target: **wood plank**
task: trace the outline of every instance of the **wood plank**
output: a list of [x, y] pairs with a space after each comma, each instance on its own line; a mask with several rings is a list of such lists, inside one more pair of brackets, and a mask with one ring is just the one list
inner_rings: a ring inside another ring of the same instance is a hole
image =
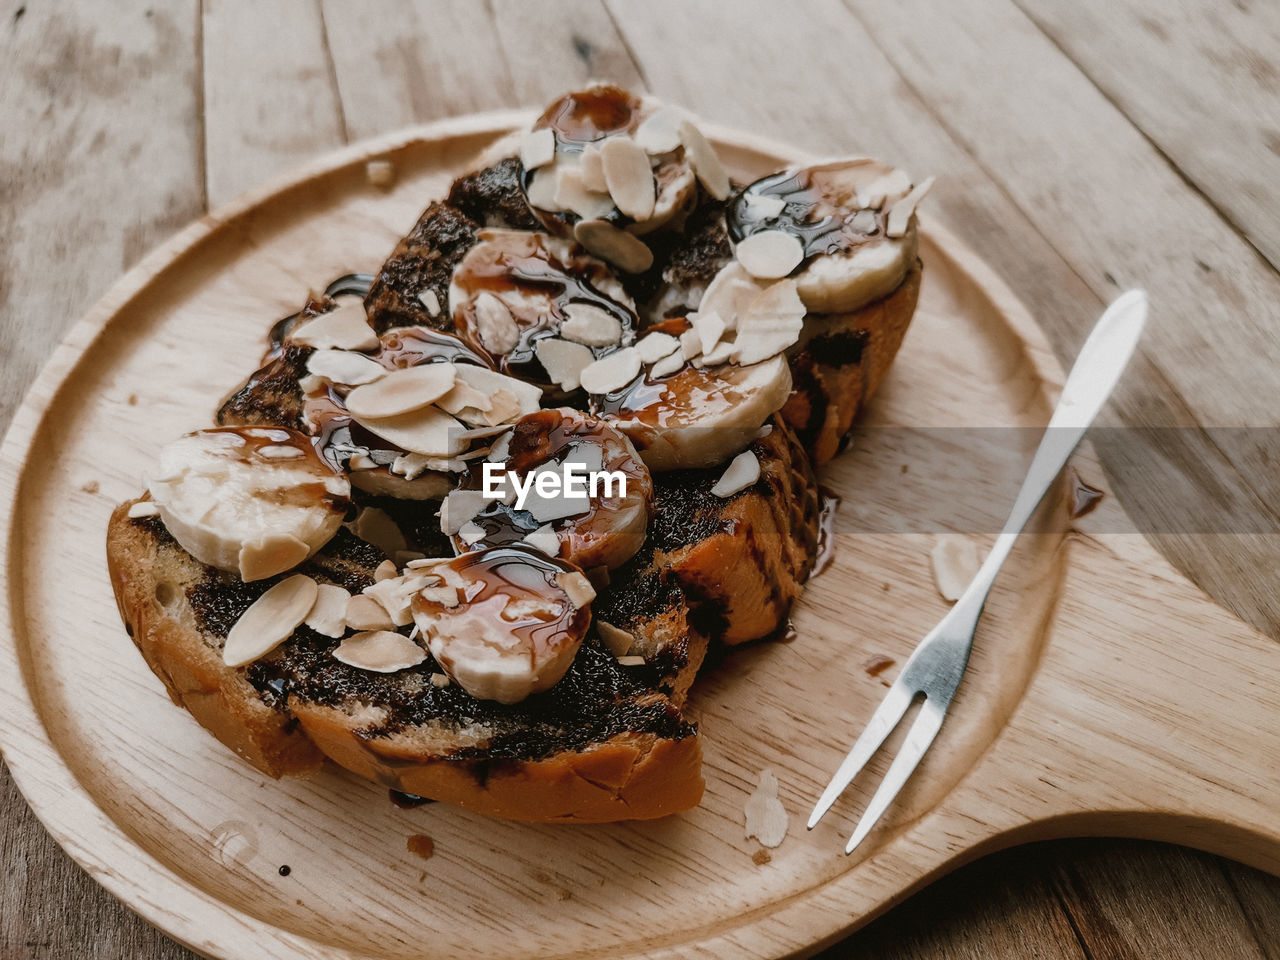
[[1040, 0], [1014, 0], [1090, 78], [1275, 266], [1280, 266], [1280, 222], [1275, 215], [1276, 182], [1280, 182], [1280, 130], [1275, 122], [1280, 82], [1275, 53], [1280, 47], [1280, 6], [1273, 3], [1165, 3], [1160, 0], [1078, 0], [1068, 4]]
[[0, 347], [5, 369], [0, 382], [0, 430], [6, 427], [21, 397], [57, 338], [120, 274], [159, 241], [203, 212], [198, 84], [195, 62], [197, 29], [195, 0], [187, 0], [155, 9], [84, 7], [71, 12], [7, 1], [0, 13], [0, 59], [4, 64], [4, 81], [0, 86], [0, 129], [20, 134], [0, 136]]
[[203, 55], [205, 142], [209, 206], [216, 207], [258, 184], [279, 175], [322, 152], [345, 144], [347, 136], [325, 40], [324, 26], [316, 0], [284, 0], [274, 3], [241, 3], [230, 0], [203, 0]]
[[548, 16], [546, 7], [523, 0], [494, 0], [495, 22], [511, 75], [520, 85], [515, 99], [519, 105], [537, 106], [590, 80], [612, 81], [634, 90], [645, 90], [645, 82], [601, 0], [566, 0], [555, 5], [556, 17]]

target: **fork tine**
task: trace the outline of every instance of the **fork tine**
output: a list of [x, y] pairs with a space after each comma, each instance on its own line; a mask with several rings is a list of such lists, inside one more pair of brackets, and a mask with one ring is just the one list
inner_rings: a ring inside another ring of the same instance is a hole
[[900, 676], [894, 683], [851, 749], [821, 796], [809, 818], [806, 828], [813, 829], [896, 726], [910, 705], [915, 693], [906, 686]]
[[945, 708], [939, 707], [932, 699], [926, 699], [900, 751], [893, 761], [886, 775], [859, 821], [845, 851], [846, 855], [850, 854], [868, 834], [895, 798], [912, 774], [939, 731], [945, 714]]

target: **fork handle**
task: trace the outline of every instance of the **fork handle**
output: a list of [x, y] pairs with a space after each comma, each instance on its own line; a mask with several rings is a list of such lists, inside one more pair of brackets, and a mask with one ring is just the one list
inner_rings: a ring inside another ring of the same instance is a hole
[[954, 619], [976, 622], [997, 575], [1021, 532], [1112, 392], [1136, 345], [1145, 323], [1147, 300], [1145, 291], [1133, 290], [1122, 295], [1108, 307], [1086, 340], [1067, 378], [1061, 394], [1003, 530], [977, 573], [951, 611]]

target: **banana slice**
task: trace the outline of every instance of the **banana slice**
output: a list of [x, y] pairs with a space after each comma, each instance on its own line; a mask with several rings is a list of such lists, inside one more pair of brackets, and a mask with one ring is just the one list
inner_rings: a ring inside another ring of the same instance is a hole
[[591, 622], [590, 602], [595, 592], [581, 570], [525, 547], [513, 546], [480, 550], [428, 568], [434, 579], [413, 598], [411, 605], [415, 622], [439, 666], [472, 697], [513, 704], [553, 686], [569, 669]]
[[484, 230], [454, 271], [448, 295], [455, 327], [463, 340], [493, 360], [493, 365], [502, 372], [534, 383], [550, 394], [566, 398], [573, 388], [564, 386], [573, 381], [538, 348], [544, 339], [563, 340], [589, 349], [593, 359], [632, 342], [636, 325], [634, 305], [607, 264], [591, 256], [575, 242], [539, 233], [505, 230]]
[[745, 449], [768, 418], [784, 405], [793, 385], [785, 356], [780, 354], [746, 367], [727, 364], [699, 368], [687, 362], [665, 380], [653, 378], [653, 369], [618, 391], [592, 399], [593, 411], [629, 437], [647, 466], [654, 471], [711, 467], [724, 462]]
[[[651, 511], [653, 491], [650, 473], [627, 437], [603, 421], [569, 408], [542, 410], [518, 420], [499, 456], [492, 452], [486, 464], [473, 464], [470, 488], [451, 492], [442, 511], [443, 526], [460, 552], [522, 541], [585, 570], [616, 569], [633, 556], [644, 542]], [[565, 467], [583, 478], [581, 491], [563, 489]], [[527, 493], [520, 503], [506, 473], [513, 472]], [[555, 473], [555, 482], [539, 493], [538, 473]], [[497, 497], [485, 496], [485, 471], [492, 475], [491, 489], [502, 491]], [[597, 477], [593, 494], [591, 477]]]
[[266, 578], [295, 567], [317, 552], [338, 530], [350, 505], [350, 484], [317, 455], [309, 438], [297, 431], [262, 427], [230, 427], [193, 432], [167, 445], [161, 452], [158, 474], [147, 485], [167, 529], [183, 548], [203, 563], [238, 574], [246, 582]]
[[718, 201], [727, 198], [730, 182], [713, 150], [685, 113], [651, 98], [640, 98], [615, 86], [600, 84], [567, 94], [549, 106], [523, 140], [520, 148], [526, 197], [535, 215], [553, 234], [573, 235], [590, 250], [629, 272], [642, 272], [652, 261], [643, 244], [633, 240], [674, 223], [678, 226], [696, 203], [699, 183]]
[[740, 264], [758, 278], [792, 275], [807, 310], [818, 313], [846, 313], [886, 296], [899, 286], [917, 255], [916, 205], [932, 184], [932, 178], [914, 188], [904, 171], [861, 157], [784, 170], [750, 184], [730, 205], [725, 218]]

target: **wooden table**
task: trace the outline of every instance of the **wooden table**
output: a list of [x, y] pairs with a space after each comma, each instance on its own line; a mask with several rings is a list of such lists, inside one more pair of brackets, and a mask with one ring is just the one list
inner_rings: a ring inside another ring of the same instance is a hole
[[[1226, 435], [1203, 427], [1272, 427], [1280, 421], [1280, 188], [1280, 6], [1272, 3], [1144, 0], [812, 0], [802, 3], [600, 0], [374, 3], [316, 0], [65, 3], [3, 0], [0, 24], [0, 427], [6, 425], [54, 339], [145, 251], [209, 209], [319, 153], [403, 125], [476, 110], [536, 104], [589, 77], [613, 79], [682, 102], [712, 120], [764, 132], [816, 151], [872, 153], [940, 178], [928, 210], [982, 253], [1035, 312], [1063, 358], [1071, 356], [1102, 304], [1123, 288], [1140, 285], [1151, 291], [1153, 318], [1140, 356], [1116, 403], [1113, 424], [1180, 427], [1160, 475], [1150, 462], [1103, 449], [1114, 487], [1164, 553], [1218, 601], [1272, 636], [1280, 635], [1278, 476], [1267, 464], [1267, 430]], [[1271, 958], [1280, 953], [1280, 880], [1191, 850], [1127, 841], [1078, 841], [1036, 845], [987, 858], [920, 893], [827, 956]], [[45, 835], [3, 772], [0, 776], [0, 959], [190, 957], [98, 889]], [[1176, 514], [1200, 505], [1237, 522], [1192, 533]], [[1184, 500], [1143, 496], [1171, 472], [1182, 477]]]

